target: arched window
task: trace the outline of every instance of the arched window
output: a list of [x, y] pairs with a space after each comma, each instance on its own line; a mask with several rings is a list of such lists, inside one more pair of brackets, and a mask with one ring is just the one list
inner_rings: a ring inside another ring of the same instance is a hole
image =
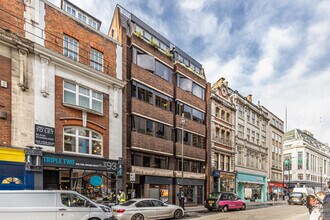
[[103, 142], [103, 138], [101, 134], [93, 130], [84, 128], [82, 127], [64, 127], [64, 151], [67, 152], [73, 152], [77, 153], [95, 155], [102, 156]]
[[220, 110], [217, 106], [216, 108], [216, 112], [214, 113], [216, 113], [216, 117], [219, 117], [220, 115]]
[[223, 109], [221, 112], [221, 120], [225, 120], [225, 111]]
[[2, 184], [23, 184], [22, 180], [18, 179], [20, 178], [12, 177], [8, 177], [4, 179], [3, 179], [1, 183]]

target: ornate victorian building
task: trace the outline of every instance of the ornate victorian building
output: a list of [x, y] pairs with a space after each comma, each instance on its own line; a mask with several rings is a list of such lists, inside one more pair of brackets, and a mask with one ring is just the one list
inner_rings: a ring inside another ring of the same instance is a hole
[[220, 78], [212, 87], [211, 94], [211, 161], [212, 169], [211, 167], [212, 175], [210, 179], [213, 192], [218, 192], [222, 191], [229, 192], [235, 192], [235, 180], [236, 176], [235, 169], [235, 146], [234, 142], [235, 132], [235, 106], [231, 103], [230, 98], [228, 83], [224, 78]]

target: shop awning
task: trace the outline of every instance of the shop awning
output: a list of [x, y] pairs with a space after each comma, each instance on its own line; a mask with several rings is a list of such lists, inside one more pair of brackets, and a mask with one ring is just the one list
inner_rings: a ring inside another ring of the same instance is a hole
[[257, 184], [262, 185], [265, 183], [261, 182], [255, 182], [251, 181], [239, 180], [238, 183], [244, 183]]

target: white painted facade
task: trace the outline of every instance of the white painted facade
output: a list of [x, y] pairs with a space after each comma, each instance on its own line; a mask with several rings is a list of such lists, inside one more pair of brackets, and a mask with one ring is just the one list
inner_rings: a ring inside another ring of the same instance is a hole
[[310, 132], [298, 129], [295, 129], [285, 133], [284, 147], [284, 151], [283, 153], [284, 159], [291, 159], [291, 169], [285, 166], [284, 176], [285, 174], [285, 183], [289, 185], [289, 174], [290, 176], [290, 184], [291, 188], [300, 185], [300, 188], [304, 186], [314, 188], [315, 192], [320, 191], [322, 184], [323, 191], [326, 186], [326, 182], [330, 180], [330, 147], [326, 144], [325, 144], [314, 138]]

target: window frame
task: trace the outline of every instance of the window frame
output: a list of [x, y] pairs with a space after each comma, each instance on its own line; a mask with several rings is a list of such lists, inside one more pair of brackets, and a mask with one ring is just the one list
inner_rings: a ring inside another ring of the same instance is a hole
[[[91, 48], [90, 55], [90, 65], [93, 69], [98, 70], [102, 72], [104, 71], [104, 54], [100, 51], [94, 48]], [[94, 60], [96, 57], [96, 61]], [[100, 61], [102, 62], [99, 62]]]
[[[63, 80], [63, 96], [62, 103], [65, 105], [73, 106], [84, 109], [88, 110], [90, 112], [97, 113], [103, 115], [103, 101], [104, 97], [103, 93], [89, 88], [85, 86], [78, 84], [75, 83], [67, 80]], [[67, 93], [71, 93], [75, 95], [75, 103], [66, 102], [65, 99], [65, 94]], [[89, 107], [86, 107], [82, 105], [80, 105], [80, 96], [84, 97], [89, 99], [88, 103]], [[100, 102], [101, 104], [101, 111], [100, 111], [93, 109], [93, 101]], [[75, 86], [75, 91], [65, 87], [66, 84], [70, 84]], [[82, 88], [88, 90], [88, 95], [81, 93], [80, 92], [80, 88]], [[100, 95], [101, 98], [100, 99], [92, 96], [95, 92], [96, 96]]]
[[[104, 151], [103, 142], [103, 135], [97, 131], [93, 130], [93, 129], [77, 126], [64, 126], [63, 129], [63, 152], [68, 153], [72, 153], [82, 155], [86, 155], [96, 157], [103, 157], [103, 149]], [[65, 139], [66, 135], [68, 137], [73, 137], [75, 141], [75, 151], [69, 151], [65, 150]], [[88, 153], [83, 153], [79, 152], [79, 147], [80, 147], [79, 143], [79, 139], [88, 139], [89, 147]], [[101, 151], [100, 149], [101, 154], [100, 155], [92, 153], [93, 149], [93, 141], [97, 141], [100, 142], [101, 147]], [[88, 137], [80, 135], [79, 133], [81, 128], [82, 129], [89, 131], [89, 135]], [[65, 129], [69, 129], [75, 129], [75, 134], [67, 133], [66, 134]], [[95, 133], [101, 137], [101, 139], [93, 138], [93, 133]]]
[[[63, 37], [63, 55], [73, 60], [78, 61], [79, 61], [79, 41], [76, 39], [68, 35], [64, 34]], [[74, 54], [73, 55], [71, 58], [70, 53]], [[66, 47], [65, 43], [67, 43], [68, 46]], [[74, 49], [70, 48], [70, 44], [73, 48]], [[72, 40], [72, 43], [69, 41]]]

